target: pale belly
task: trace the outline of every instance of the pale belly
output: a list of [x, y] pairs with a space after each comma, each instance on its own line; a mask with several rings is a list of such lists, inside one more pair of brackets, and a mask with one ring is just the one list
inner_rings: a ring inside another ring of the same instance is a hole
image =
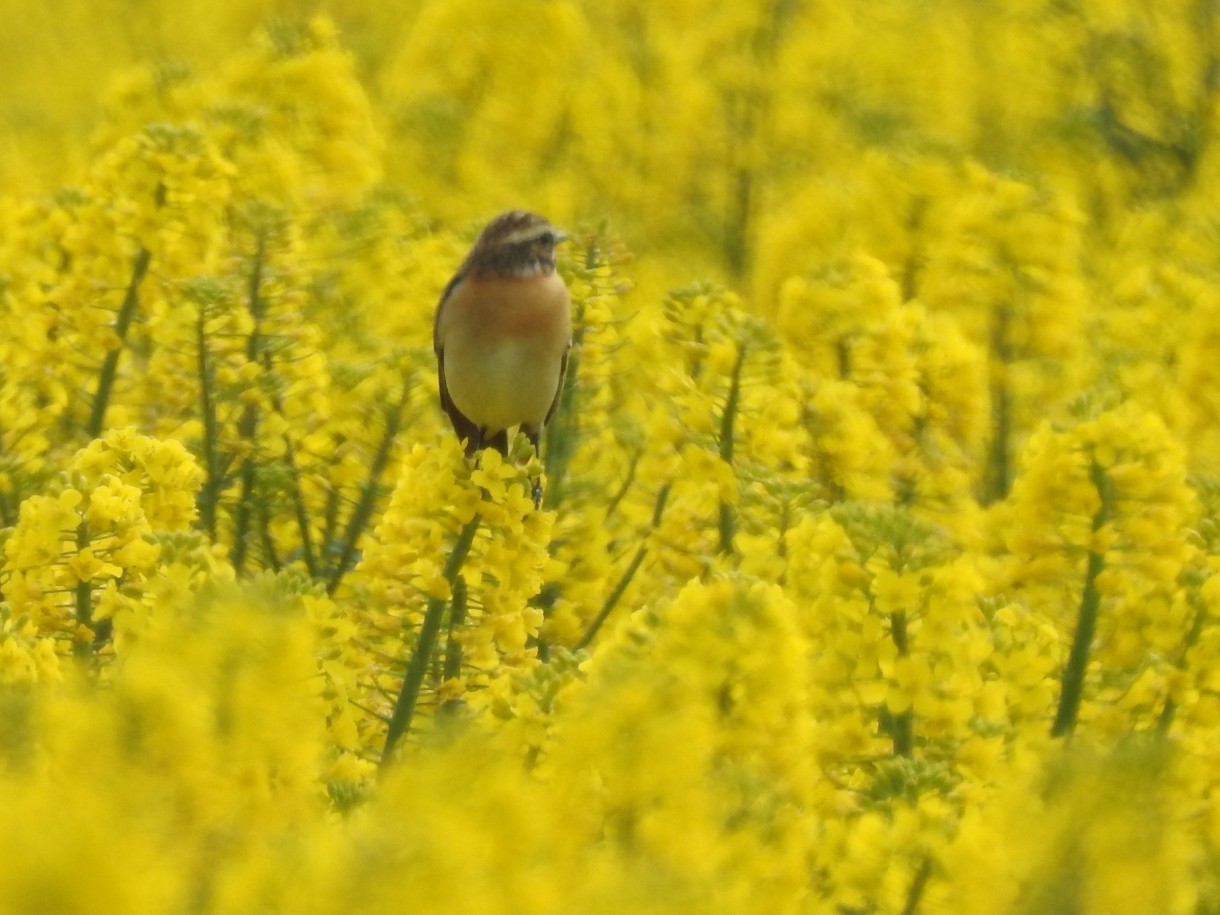
[[445, 379], [449, 395], [457, 409], [475, 424], [493, 433], [523, 424], [540, 428], [556, 396], [563, 359], [571, 338], [569, 297], [561, 278], [553, 275], [522, 280], [486, 282], [467, 280], [455, 289], [439, 321], [439, 337], [443, 346]]
[[526, 338], [509, 338], [490, 344], [484, 341], [466, 341], [456, 334], [445, 348], [445, 376], [450, 397], [457, 408], [474, 423], [493, 432], [523, 424], [541, 426], [557, 392], [563, 352], [538, 340]]

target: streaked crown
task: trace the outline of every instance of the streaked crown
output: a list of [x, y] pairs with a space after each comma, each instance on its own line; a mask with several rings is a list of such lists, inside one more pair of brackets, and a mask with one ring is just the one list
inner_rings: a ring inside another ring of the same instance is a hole
[[565, 234], [558, 230], [540, 215], [522, 210], [512, 210], [495, 217], [481, 232], [462, 269], [462, 273], [479, 277], [499, 276], [528, 277], [553, 273], [555, 269], [555, 246], [566, 238]]

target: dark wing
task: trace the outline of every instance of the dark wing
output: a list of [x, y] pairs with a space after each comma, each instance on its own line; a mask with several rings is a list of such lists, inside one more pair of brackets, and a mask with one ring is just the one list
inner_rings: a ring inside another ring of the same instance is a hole
[[482, 433], [479, 427], [458, 410], [449, 395], [445, 377], [443, 347], [439, 338], [439, 320], [446, 301], [464, 276], [460, 273], [453, 277], [447, 285], [438, 304], [434, 320], [434, 348], [437, 358], [438, 386], [441, 406], [450, 419], [458, 438], [466, 440], [466, 454], [471, 456], [482, 444]]
[[452, 277], [445, 287], [439, 300], [435, 313], [433, 334], [434, 350], [439, 356], [443, 350], [439, 338], [439, 325], [442, 311], [447, 300], [464, 277], [465, 273], [459, 272]]

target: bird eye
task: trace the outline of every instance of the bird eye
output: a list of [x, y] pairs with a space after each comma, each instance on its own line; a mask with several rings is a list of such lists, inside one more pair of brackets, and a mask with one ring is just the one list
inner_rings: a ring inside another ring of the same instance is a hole
[[552, 231], [548, 230], [539, 235], [539, 237], [542, 242], [547, 245], [554, 245], [556, 240], [555, 235]]

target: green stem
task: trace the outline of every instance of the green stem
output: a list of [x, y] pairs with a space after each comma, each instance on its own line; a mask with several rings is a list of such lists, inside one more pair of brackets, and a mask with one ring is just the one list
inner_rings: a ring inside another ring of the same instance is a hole
[[292, 498], [302, 544], [303, 559], [311, 577], [317, 578], [319, 574], [319, 566], [316, 559], [310, 524], [310, 518], [301, 485], [301, 474], [295, 458], [295, 450], [289, 435], [285, 432], [285, 456], [292, 482]]
[[[588, 646], [602, 627], [630, 584], [647, 554], [647, 543], [640, 546], [627, 568], [608, 596], [599, 612], [580, 641], [575, 646], [575, 650], [582, 650]], [[658, 493], [651, 524], [652, 529], [656, 529], [660, 523], [672, 484], [666, 483]]]
[[583, 301], [578, 307], [574, 323], [575, 329], [556, 415], [546, 429], [546, 451], [544, 459], [544, 470], [547, 478], [546, 507], [553, 508], [560, 503], [563, 486], [576, 442], [575, 406], [576, 380], [579, 374], [581, 346], [584, 338], [584, 306]]
[[213, 391], [214, 373], [209, 361], [205, 306], [200, 303], [197, 327], [197, 361], [200, 380], [200, 407], [204, 431], [202, 445], [205, 479], [199, 498], [200, 521], [210, 540], [215, 541], [217, 533], [216, 513], [221, 485], [218, 457], [218, 426]]
[[[913, 754], [914, 745], [913, 710], [908, 710], [891, 718], [890, 725], [894, 756], [909, 757]], [[903, 657], [909, 656], [910, 648], [906, 612], [899, 611], [891, 614], [891, 636], [899, 655]]]
[[[92, 589], [89, 581], [81, 581], [74, 587], [74, 601], [76, 622], [79, 627], [92, 628]], [[77, 659], [88, 659], [92, 654], [92, 640], [86, 642], [74, 637], [73, 644], [73, 652]], [[90, 540], [87, 525], [82, 521], [77, 530], [76, 546], [78, 551], [83, 550], [89, 546]]]
[[[4, 527], [11, 527], [16, 523], [13, 514], [13, 503], [10, 497], [10, 493], [0, 491], [0, 524]], [[0, 443], [3, 442], [6, 430], [2, 424], [0, 424]], [[10, 478], [10, 483], [14, 488], [12, 495], [16, 495], [15, 481]]]
[[[990, 447], [989, 478], [984, 500], [986, 504], [1002, 499], [1006, 496], [1011, 485], [1010, 439], [1012, 432], [1012, 414], [1011, 389], [1006, 374], [1014, 356], [1010, 339], [1011, 309], [1002, 305], [996, 312], [991, 339], [991, 358], [994, 362], [991, 389], [993, 435]], [[1004, 376], [997, 379], [996, 375]]]
[[[247, 553], [249, 535], [254, 504], [254, 492], [256, 480], [256, 464], [254, 449], [259, 421], [257, 405], [252, 403], [246, 406], [239, 424], [239, 438], [251, 449], [243, 464], [241, 476], [242, 486], [235, 519], [234, 541], [231, 551], [231, 562], [235, 571], [239, 574], [243, 571]], [[265, 309], [261, 294], [261, 285], [265, 247], [265, 239], [261, 234], [258, 239], [249, 286], [249, 309], [252, 319], [252, 328], [247, 340], [246, 357], [249, 362], [257, 362], [262, 345], [261, 324]]]
[[328, 489], [325, 509], [323, 514], [324, 524], [322, 539], [323, 553], [328, 552], [333, 541], [338, 522], [338, 512], [340, 501], [339, 487], [332, 482], [328, 480]]
[[812, 458], [816, 468], [815, 479], [825, 492], [825, 498], [827, 502], [836, 504], [845, 501], [846, 493], [844, 486], [840, 483], [828, 449], [818, 446], [823, 434], [820, 415], [809, 404], [814, 392], [809, 391], [802, 413], [801, 424], [813, 445], [812, 450]]
[[[291, 496], [301, 541], [302, 557], [309, 575], [313, 578], [319, 577], [319, 567], [316, 559], [309, 516], [301, 484], [301, 473], [296, 460], [296, 451], [290, 434], [286, 431], [283, 436], [284, 446], [284, 458], [291, 482]], [[287, 420], [283, 399], [277, 394], [273, 394], [272, 402], [275, 411]], [[265, 360], [265, 368], [271, 369], [269, 355]]]
[[904, 262], [901, 282], [902, 300], [906, 302], [916, 297], [918, 290], [917, 276], [923, 261], [923, 252], [920, 243], [925, 217], [929, 209], [929, 198], [920, 195], [912, 201], [905, 220], [907, 237], [912, 241], [910, 251]]
[[[1174, 667], [1179, 670], [1187, 669], [1189, 661], [1189, 654], [1201, 635], [1205, 625], [1209, 618], [1205, 603], [1200, 599], [1196, 597], [1192, 600], [1196, 612], [1189, 631], [1184, 641], [1182, 649]], [[1177, 703], [1172, 697], [1168, 697], [1158, 721], [1158, 732], [1162, 735], [1168, 734], [1176, 715]]]
[[835, 342], [835, 351], [837, 359], [838, 375], [840, 379], [847, 380], [851, 378], [852, 371], [851, 348], [851, 342], [849, 338], [845, 336], [838, 338]]
[[[284, 458], [291, 482], [291, 496], [301, 541], [302, 557], [309, 575], [313, 578], [319, 577], [319, 566], [316, 559], [309, 515], [301, 485], [301, 473], [296, 460], [296, 450], [290, 434], [286, 431], [283, 436], [284, 448]], [[283, 400], [279, 393], [272, 393], [272, 404], [275, 411], [287, 421], [287, 416]], [[270, 353], [263, 353], [264, 367], [269, 373], [273, 367]]]
[[380, 480], [390, 457], [406, 405], [410, 386], [405, 378], [398, 403], [386, 410], [385, 430], [370, 467], [369, 475], [345, 531], [340, 555], [327, 584], [327, 593], [333, 595], [354, 562], [357, 544], [371, 519], [376, 502]]
[[[468, 602], [468, 596], [465, 580], [459, 574], [452, 584], [452, 595], [444, 663], [441, 681], [446, 682], [459, 676], [462, 668], [463, 654], [460, 638], [460, 630], [465, 621]], [[442, 705], [437, 711], [444, 713], [452, 713], [460, 703], [453, 701]]]
[[15, 525], [16, 521], [16, 513], [13, 507], [13, 501], [7, 493], [0, 493], [0, 523], [5, 527], [10, 527]]
[[97, 390], [94, 397], [86, 431], [91, 439], [98, 437], [101, 433], [117, 373], [118, 364], [128, 332], [139, 302], [139, 288], [148, 271], [151, 259], [151, 252], [142, 246], [134, 258], [132, 274], [114, 326], [115, 333], [119, 340], [119, 345], [107, 353], [100, 370]]
[[640, 567], [647, 554], [647, 547], [641, 545], [612, 591], [608, 596], [599, 612], [580, 641], [575, 646], [575, 650], [582, 650], [590, 644], [619, 601]]
[[[744, 341], [740, 347], [732, 370], [728, 395], [721, 421], [719, 452], [720, 459], [732, 467], [734, 452], [735, 420], [739, 410], [741, 378], [748, 348]], [[729, 502], [721, 501], [719, 508], [719, 551], [726, 555], [732, 553], [735, 530], [735, 515], [733, 507]]]
[[260, 535], [262, 542], [266, 566], [276, 573], [282, 569], [282, 564], [271, 531], [271, 515], [267, 500], [262, 500], [259, 505], [260, 521]]
[[925, 857], [921, 862], [914, 875], [908, 892], [906, 901], [902, 910], [902, 915], [916, 915], [928, 881], [932, 872], [932, 863], [930, 857]]
[[730, 555], [733, 551], [733, 544], [735, 532], [735, 517], [732, 505], [726, 502], [721, 502], [719, 506], [718, 521], [719, 543], [719, 552], [724, 555]]
[[[241, 495], [237, 504], [234, 531], [234, 541], [229, 555], [235, 572], [239, 574], [243, 571], [248, 549], [248, 539], [253, 509], [255, 478], [255, 460], [252, 454], [244, 460], [241, 476]], [[257, 423], [256, 414], [252, 407], [248, 407], [239, 428], [243, 441], [252, 442]]]
[[641, 449], [633, 454], [632, 459], [622, 483], [606, 505], [605, 516], [607, 520], [612, 516], [634, 482], [640, 461], [645, 451]]
[[[1068, 660], [1063, 673], [1060, 700], [1051, 733], [1054, 738], [1069, 735], [1074, 731], [1082, 698], [1086, 672], [1101, 602], [1097, 581], [1105, 566], [1104, 552], [1089, 549], [1085, 582], [1078, 614], [1076, 628]], [[1092, 531], [1097, 532], [1108, 522], [1110, 515], [1109, 485], [1103, 469], [1093, 460], [1090, 470], [1090, 477], [1102, 503], [1092, 521]]]
[[[432, 597], [427, 603], [424, 620], [389, 723], [380, 763], [383, 768], [388, 764], [399, 741], [409, 733], [424, 678], [432, 656], [448, 601], [444, 598]], [[471, 547], [481, 519], [477, 515], [462, 528], [443, 570], [443, 575], [452, 590]]]

